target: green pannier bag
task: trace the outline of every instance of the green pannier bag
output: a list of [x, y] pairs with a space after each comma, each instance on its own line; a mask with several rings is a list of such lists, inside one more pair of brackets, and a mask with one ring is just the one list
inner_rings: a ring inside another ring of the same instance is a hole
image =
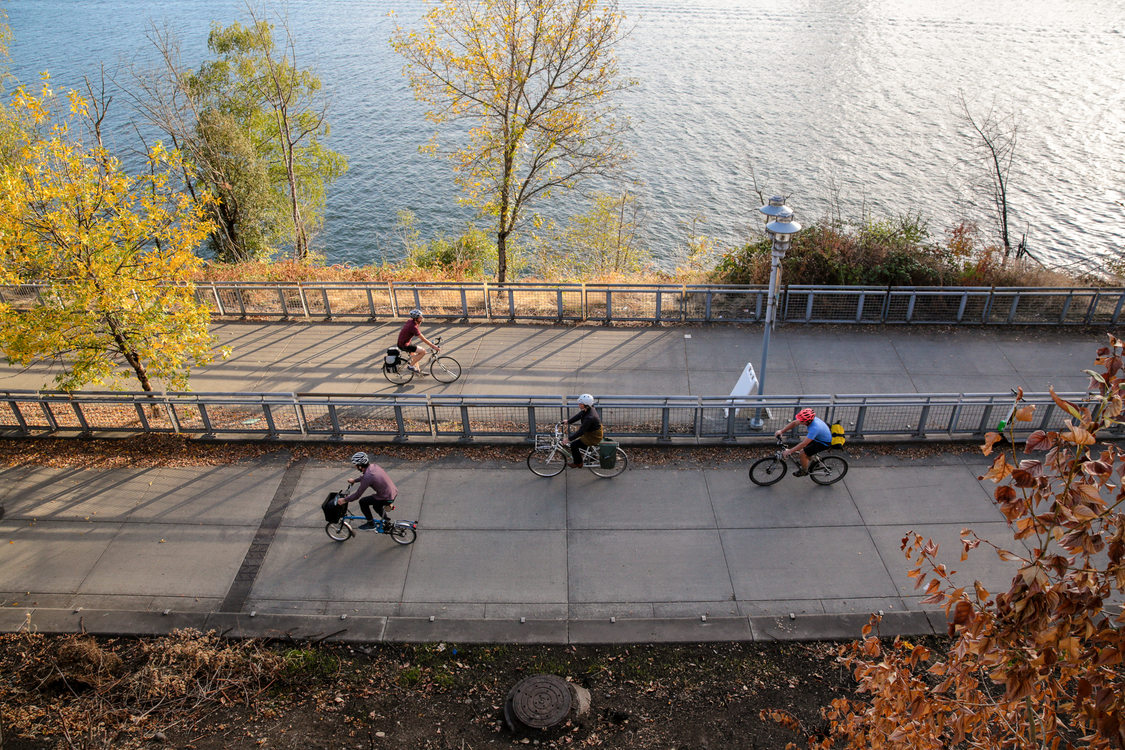
[[611, 469], [615, 467], [617, 455], [616, 454], [618, 443], [610, 440], [603, 440], [599, 445], [599, 458], [600, 468], [605, 469]]

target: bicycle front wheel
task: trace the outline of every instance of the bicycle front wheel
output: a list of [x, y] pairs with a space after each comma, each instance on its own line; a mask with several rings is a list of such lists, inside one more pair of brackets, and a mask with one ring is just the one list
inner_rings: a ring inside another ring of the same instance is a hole
[[527, 458], [528, 468], [537, 475], [543, 477], [554, 477], [563, 471], [570, 457], [568, 452], [554, 447], [534, 449]]
[[628, 460], [627, 454], [619, 447], [616, 450], [616, 461], [613, 468], [602, 468], [599, 463], [588, 467], [592, 473], [600, 477], [613, 477], [619, 475], [627, 468]]
[[402, 385], [408, 383], [413, 377], [414, 373], [408, 369], [406, 360], [401, 360], [398, 365], [392, 366], [383, 366], [383, 373], [387, 380], [392, 383], [398, 385]]
[[774, 456], [758, 460], [752, 465], [749, 471], [749, 478], [755, 484], [761, 486], [769, 486], [778, 482], [786, 475], [788, 468], [787, 462]]
[[410, 526], [393, 525], [388, 533], [394, 542], [403, 545], [408, 545], [413, 543], [416, 538], [416, 530]]
[[344, 542], [354, 536], [354, 532], [350, 526], [346, 521], [342, 520], [336, 523], [326, 522], [325, 531], [328, 536], [335, 541], [340, 542]]
[[826, 456], [820, 458], [819, 465], [810, 467], [809, 477], [816, 483], [822, 485], [829, 485], [839, 481], [845, 476], [849, 468], [847, 461], [838, 456]]
[[461, 366], [456, 360], [448, 356], [442, 356], [434, 359], [431, 364], [430, 369], [430, 374], [436, 380], [443, 383], [450, 383], [458, 379], [461, 374]]

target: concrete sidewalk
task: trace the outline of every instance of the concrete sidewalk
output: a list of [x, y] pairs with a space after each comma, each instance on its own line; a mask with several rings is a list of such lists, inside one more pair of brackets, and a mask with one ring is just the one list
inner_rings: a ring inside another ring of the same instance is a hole
[[[438, 393], [464, 394], [549, 395], [589, 392], [601, 395], [728, 395], [748, 361], [760, 371], [762, 326], [731, 327], [623, 328], [555, 326], [454, 325], [426, 322], [426, 336], [444, 336], [443, 350], [462, 363], [463, 377], [449, 386], [418, 378], [402, 388], [391, 385], [381, 374], [381, 356], [397, 335], [398, 325], [303, 323], [217, 323], [213, 329], [220, 342], [233, 350], [231, 358], [194, 371], [191, 383], [195, 392]], [[1106, 343], [1104, 333], [1085, 329], [782, 326], [772, 334], [765, 392], [777, 395], [911, 393], [1004, 393], [1018, 385], [1029, 391], [1085, 391], [1088, 382], [1081, 370], [1091, 366], [1096, 349]], [[38, 366], [25, 369], [0, 367], [0, 389], [51, 389], [55, 368]]]
[[898, 541], [911, 528], [937, 540], [965, 585], [979, 578], [989, 590], [1006, 586], [1012, 569], [983, 548], [959, 566], [958, 534], [965, 525], [998, 540], [1010, 535], [991, 499], [991, 486], [976, 479], [987, 463], [979, 456], [948, 455], [913, 461], [891, 458], [855, 459], [845, 480], [827, 488], [791, 476], [769, 489], [750, 484], [745, 462], [686, 469], [634, 465], [613, 480], [575, 469], [549, 480], [532, 475], [522, 463], [472, 463], [460, 458], [427, 463], [387, 460], [384, 464], [401, 490], [394, 517], [419, 520], [418, 542], [403, 548], [384, 536], [361, 532], [343, 544], [327, 538], [318, 503], [351, 475], [347, 465], [265, 460], [217, 467], [82, 471], [21, 467], [0, 470], [0, 500], [8, 511], [0, 524], [0, 629], [10, 631], [28, 624], [42, 632], [159, 633], [187, 625], [239, 634], [363, 640], [559, 643], [853, 638], [872, 611], [885, 612], [884, 633], [942, 633], [945, 619], [921, 606]]

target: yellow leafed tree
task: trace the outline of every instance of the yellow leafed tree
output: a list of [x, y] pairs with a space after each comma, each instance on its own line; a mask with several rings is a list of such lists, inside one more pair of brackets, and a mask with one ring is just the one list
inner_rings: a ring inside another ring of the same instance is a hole
[[208, 363], [214, 354], [207, 310], [195, 302], [191, 278], [199, 262], [194, 250], [211, 229], [198, 202], [171, 187], [181, 167], [178, 154], [157, 146], [149, 150], [145, 174], [131, 175], [102, 145], [97, 126], [91, 129], [90, 145], [73, 136], [71, 123], [99, 123], [103, 112], [73, 91], [69, 96], [70, 116], [65, 120], [53, 121], [51, 107], [54, 101], [46, 85], [38, 95], [19, 88], [6, 106], [13, 119], [30, 123], [9, 161], [0, 166], [0, 284], [44, 284], [41, 303], [22, 310], [0, 302], [0, 349], [11, 363], [25, 365], [38, 360], [56, 360], [64, 367], [56, 379], [58, 387], [71, 392], [90, 383], [117, 387], [125, 375], [134, 376], [145, 391], [153, 391], [155, 379], [171, 389], [186, 389], [191, 365]]
[[614, 96], [634, 83], [619, 76], [615, 53], [623, 20], [614, 0], [438, 0], [424, 17], [420, 31], [397, 28], [391, 44], [407, 61], [407, 71], [417, 98], [429, 107], [428, 118], [436, 124], [463, 120], [469, 127], [465, 144], [449, 153], [466, 202], [495, 219], [499, 281], [506, 281], [509, 238], [532, 203], [549, 196], [554, 189], [573, 188], [586, 178], [613, 174], [627, 158], [621, 138], [627, 120], [619, 115]]

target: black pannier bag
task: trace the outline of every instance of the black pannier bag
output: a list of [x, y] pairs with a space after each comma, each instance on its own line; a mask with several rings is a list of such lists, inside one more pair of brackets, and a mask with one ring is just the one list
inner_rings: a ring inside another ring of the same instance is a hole
[[322, 509], [326, 522], [331, 523], [336, 523], [340, 521], [347, 512], [347, 505], [337, 505], [336, 501], [338, 497], [338, 493], [330, 492], [322, 504]]
[[398, 348], [387, 348], [384, 360], [384, 366], [391, 368], [395, 367], [399, 363], [400, 351]]

